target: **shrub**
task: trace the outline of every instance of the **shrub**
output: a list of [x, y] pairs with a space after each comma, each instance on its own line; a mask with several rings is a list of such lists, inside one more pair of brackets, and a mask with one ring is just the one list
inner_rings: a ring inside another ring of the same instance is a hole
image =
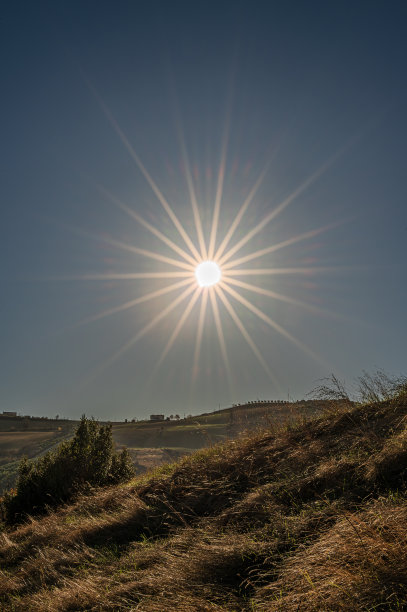
[[48, 506], [55, 506], [68, 501], [78, 493], [94, 486], [101, 486], [120, 483], [130, 478], [135, 473], [127, 448], [118, 453], [114, 452], [111, 425], [100, 425], [94, 420], [82, 416], [80, 423], [72, 439], [63, 443], [53, 452], [49, 452], [35, 461], [30, 461], [25, 458], [20, 462], [16, 490], [5, 494], [3, 502], [3, 513], [8, 523], [14, 523], [28, 514], [35, 514], [44, 512]]

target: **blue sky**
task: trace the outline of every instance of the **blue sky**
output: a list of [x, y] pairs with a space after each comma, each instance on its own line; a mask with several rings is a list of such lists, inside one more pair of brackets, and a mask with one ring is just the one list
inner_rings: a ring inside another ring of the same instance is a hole
[[[350, 384], [364, 370], [382, 368], [394, 374], [405, 373], [406, 240], [407, 236], [406, 187], [406, 4], [402, 2], [126, 2], [22, 2], [5, 5], [0, 16], [2, 93], [1, 137], [1, 331], [0, 410], [16, 410], [24, 414], [77, 416], [84, 413], [100, 418], [140, 418], [152, 412], [196, 413], [252, 399], [301, 398], [323, 377], [333, 372]], [[273, 216], [230, 260], [291, 240], [290, 244], [235, 268], [279, 270], [279, 274], [252, 274], [234, 279], [280, 296], [276, 298], [233, 284], [243, 302], [223, 290], [247, 334], [243, 335], [217, 293], [219, 320], [208, 302], [198, 360], [195, 354], [202, 293], [163, 359], [159, 360], [188, 304], [188, 298], [160, 318], [184, 289], [179, 288], [125, 310], [120, 306], [168, 286], [183, 278], [121, 278], [123, 274], [174, 272], [180, 268], [142, 255], [141, 249], [182, 261], [178, 254], [131, 215], [135, 213], [185, 251], [189, 248], [146, 178], [139, 160], [196, 247], [200, 247], [191, 201], [191, 185], [206, 241], [209, 245], [217, 192], [220, 205], [216, 245], [220, 244], [257, 180], [259, 186], [225, 250], [230, 249], [269, 216]], [[132, 343], [157, 317], [158, 323]], [[279, 214], [270, 214], [285, 202]]]

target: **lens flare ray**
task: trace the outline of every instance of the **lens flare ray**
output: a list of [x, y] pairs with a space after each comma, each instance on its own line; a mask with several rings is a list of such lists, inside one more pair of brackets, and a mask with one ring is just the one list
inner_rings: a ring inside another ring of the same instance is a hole
[[281, 387], [273, 374], [262, 355], [247, 331], [238, 315], [228, 299], [225, 295], [221, 288], [218, 285], [215, 289], [217, 294], [225, 306], [234, 322], [250, 347], [267, 374], [277, 387]]
[[109, 238], [104, 238], [104, 241], [108, 244], [115, 246], [132, 253], [145, 256], [145, 257], [166, 263], [170, 265], [182, 268], [186, 270], [194, 271], [194, 267], [192, 265], [154, 252], [127, 244], [117, 240]]
[[190, 286], [170, 304], [147, 324], [135, 335], [93, 372], [91, 374], [83, 383], [85, 385], [104, 372], [107, 368], [111, 366], [138, 342], [143, 337], [149, 332], [180, 303], [196, 289], [194, 281], [192, 281]]
[[154, 369], [154, 373], [158, 370], [177, 338], [180, 332], [192, 310], [199, 296], [201, 290], [197, 288], [191, 298], [189, 303], [184, 312], [180, 318], [167, 343], [161, 354], [161, 355]]
[[40, 280], [53, 281], [119, 281], [126, 280], [151, 279], [191, 278], [191, 272], [184, 272], [178, 271], [176, 272], [158, 272], [124, 273], [107, 273], [93, 274], [73, 275], [49, 277]]
[[327, 170], [342, 152], [341, 150], [329, 159], [315, 172], [309, 177], [305, 181], [274, 209], [258, 224], [250, 231], [236, 244], [232, 247], [224, 257], [218, 261], [222, 265], [228, 261], [232, 255], [239, 250], [252, 238], [257, 234], [299, 196]]
[[200, 258], [198, 251], [168, 202], [149, 173], [138, 155], [119, 125], [112, 113], [95, 88], [85, 76], [88, 86], [95, 96], [101, 108], [124, 146], [148, 183], [159, 201], [194, 256], [199, 260]]
[[193, 213], [198, 240], [201, 252], [201, 258], [206, 260], [207, 253], [201, 220], [199, 212], [198, 205], [193, 185], [192, 178], [190, 170], [188, 161], [186, 159], [186, 176], [190, 197]]
[[300, 349], [311, 357], [320, 364], [324, 363], [319, 356], [303, 343], [293, 336], [281, 326], [271, 319], [271, 318], [258, 308], [225, 283], [221, 282], [220, 284], [222, 288], [243, 305], [274, 329], [281, 335], [287, 339]]
[[212, 259], [213, 257], [215, 246], [217, 231], [219, 219], [221, 199], [222, 199], [223, 185], [225, 169], [225, 165], [224, 160], [222, 160], [219, 171], [218, 176], [218, 180], [215, 201], [212, 224], [210, 236], [210, 240], [208, 250], [208, 258]]
[[121, 201], [102, 186], [98, 185], [98, 189], [114, 203], [117, 207], [121, 209], [140, 224], [147, 229], [175, 252], [180, 255], [193, 266], [196, 266], [199, 260], [195, 259], [151, 224], [145, 220], [137, 213], [132, 209]]
[[201, 347], [203, 331], [208, 299], [208, 291], [203, 291], [202, 298], [199, 316], [195, 346], [192, 374], [192, 382], [193, 384], [196, 380], [198, 372], [198, 367]]
[[78, 326], [90, 323], [100, 319], [132, 308], [142, 303], [155, 299], [191, 283], [190, 277], [184, 280], [150, 293], [144, 295], [119, 305], [103, 311], [95, 315], [88, 317], [77, 324]]
[[119, 249], [128, 252], [140, 255], [178, 267], [192, 271], [195, 269], [196, 263], [194, 260], [190, 263], [174, 259], [161, 254], [137, 247], [116, 239], [103, 235], [99, 235], [68, 224], [63, 224], [64, 228], [73, 233], [78, 235], [83, 236], [102, 243]]
[[223, 332], [219, 311], [218, 305], [216, 301], [216, 297], [214, 292], [210, 290], [209, 294], [213, 313], [220, 346], [222, 358], [224, 363], [227, 374], [228, 380], [230, 385], [232, 385], [232, 378], [230, 365], [227, 353], [226, 345]]
[[297, 267], [275, 268], [266, 268], [240, 269], [236, 270], [234, 269], [226, 270], [223, 276], [224, 280], [234, 276], [268, 275], [280, 275], [295, 274], [302, 275], [300, 274], [309, 275], [319, 273], [327, 273], [338, 272], [336, 271], [347, 269], [343, 267], [316, 266], [314, 267]]
[[218, 225], [219, 221], [220, 209], [223, 192], [223, 188], [225, 173], [227, 149], [229, 138], [230, 114], [227, 112], [225, 127], [222, 141], [221, 152], [221, 158], [219, 166], [217, 185], [215, 199], [212, 223], [209, 241], [208, 252], [208, 258], [213, 259], [215, 248]]
[[321, 314], [333, 318], [340, 318], [335, 314], [316, 306], [297, 299], [286, 296], [277, 292], [266, 289], [235, 279], [229, 278], [227, 281], [228, 283], [258, 294], [270, 297], [277, 300], [304, 308], [316, 314]]
[[268, 169], [268, 164], [263, 170], [240, 209], [227, 233], [226, 234], [214, 256], [214, 260], [221, 261], [221, 257], [226, 247], [230, 241], [242, 218], [245, 212], [250, 205], [264, 179], [266, 173]]
[[232, 268], [252, 260], [277, 251], [283, 248], [314, 237], [334, 227], [334, 225], [328, 225], [330, 226], [321, 227], [280, 242], [273, 245], [249, 254], [240, 258], [227, 263], [222, 266], [224, 270], [228, 270]]
[[207, 258], [207, 252], [199, 209], [192, 177], [189, 160], [182, 123], [178, 110], [176, 107], [176, 119], [181, 150], [183, 160], [187, 183], [194, 219], [202, 260]]

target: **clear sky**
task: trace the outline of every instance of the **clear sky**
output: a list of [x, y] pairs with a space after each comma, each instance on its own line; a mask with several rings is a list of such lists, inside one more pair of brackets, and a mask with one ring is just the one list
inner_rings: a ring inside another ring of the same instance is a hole
[[[0, 16], [1, 74], [1, 328], [0, 409], [38, 415], [77, 417], [83, 413], [103, 419], [141, 418], [153, 412], [196, 413], [253, 399], [302, 398], [331, 371], [350, 384], [364, 370], [382, 368], [393, 374], [406, 373], [406, 251], [407, 225], [406, 116], [407, 4], [403, 1], [311, 2], [237, 1], [26, 1], [3, 3]], [[196, 291], [194, 262], [209, 258], [220, 262], [221, 282]]]

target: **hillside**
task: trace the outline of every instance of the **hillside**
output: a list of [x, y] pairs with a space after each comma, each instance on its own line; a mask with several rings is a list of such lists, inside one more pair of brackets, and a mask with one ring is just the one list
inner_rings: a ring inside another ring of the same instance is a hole
[[264, 426], [271, 422], [280, 423], [304, 415], [309, 416], [320, 412], [323, 402], [314, 401], [291, 403], [283, 403], [245, 404], [224, 409], [217, 411], [175, 420], [126, 422], [113, 424], [113, 434], [115, 442], [120, 446], [124, 445], [131, 449], [158, 448], [184, 449], [191, 451], [206, 447], [226, 440], [244, 431], [251, 430]]
[[201, 451], [122, 486], [99, 490], [56, 512], [3, 532], [0, 550], [1, 568], [0, 601], [5, 611], [131, 610], [152, 611], [268, 611], [407, 610], [407, 398], [404, 394], [395, 399], [368, 405], [334, 405], [321, 416], [286, 426], [275, 426]]
[[321, 412], [324, 402], [314, 400], [293, 403], [275, 402], [270, 402], [243, 404], [204, 414], [175, 420], [153, 421], [144, 421], [113, 424], [113, 438], [118, 448], [126, 446], [130, 453], [138, 473], [142, 473], [151, 468], [177, 459], [194, 451], [234, 438], [244, 432], [263, 428], [271, 423], [276, 424], [284, 423], [302, 416], [311, 416]]
[[[118, 449], [127, 446], [138, 473], [142, 473], [156, 466], [173, 461], [194, 451], [237, 436], [243, 431], [262, 427], [269, 422], [280, 423], [304, 414], [310, 415], [322, 410], [319, 401], [308, 401], [288, 405], [283, 403], [244, 404], [201, 415], [176, 420], [125, 422], [113, 422], [113, 437]], [[0, 416], [0, 496], [9, 488], [14, 486], [18, 473], [19, 463], [22, 457], [35, 458], [54, 448], [63, 440], [71, 437], [78, 422], [70, 420], [27, 417], [4, 417]]]

